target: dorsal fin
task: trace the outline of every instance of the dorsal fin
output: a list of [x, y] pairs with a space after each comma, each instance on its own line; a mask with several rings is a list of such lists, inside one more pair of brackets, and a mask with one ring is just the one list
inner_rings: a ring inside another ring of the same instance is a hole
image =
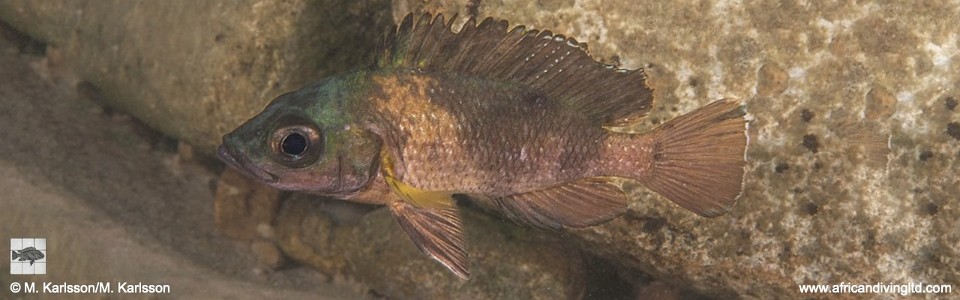
[[622, 125], [651, 110], [652, 91], [645, 83], [645, 76], [642, 69], [632, 70], [619, 69], [614, 66], [601, 64], [589, 56], [585, 45], [565, 36], [548, 31], [529, 30], [520, 25], [509, 30], [508, 21], [487, 18], [478, 24], [474, 18], [469, 19], [457, 34], [451, 30], [453, 21], [445, 23], [442, 14], [433, 19], [428, 13], [416, 18], [411, 14], [384, 37], [380, 45], [375, 66], [381, 69], [413, 69], [427, 71], [450, 72], [476, 76], [489, 80], [507, 82], [529, 86], [553, 101], [559, 101], [571, 109], [582, 113], [604, 125]]

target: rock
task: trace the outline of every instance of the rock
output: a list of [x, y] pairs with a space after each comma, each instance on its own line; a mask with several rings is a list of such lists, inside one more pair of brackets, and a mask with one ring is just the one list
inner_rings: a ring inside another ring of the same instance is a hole
[[250, 0], [230, 2], [135, 2], [122, 0], [49, 2], [12, 0], [0, 2], [0, 18], [18, 29], [60, 49], [63, 61], [84, 79], [99, 87], [106, 103], [130, 114], [167, 134], [197, 146], [197, 152], [212, 154], [222, 135], [258, 112], [274, 97], [331, 74], [362, 66], [380, 34], [390, 23], [387, 17], [388, 0], [338, 1], [295, 0], [279, 3]]
[[[162, 295], [132, 295], [136, 298], [231, 299], [374, 299], [371, 295], [317, 278], [316, 273], [295, 269], [259, 277], [248, 271], [257, 263], [246, 247], [217, 235], [213, 220], [213, 198], [207, 182], [217, 177], [214, 172], [198, 167], [184, 167], [182, 176], [172, 173], [166, 165], [167, 158], [175, 155], [175, 143], [144, 151], [139, 145], [152, 142], [135, 124], [115, 121], [87, 97], [82, 96], [70, 80], [64, 80], [44, 66], [50, 62], [25, 49], [17, 52], [0, 51], [0, 178], [0, 204], [0, 232], [4, 235], [2, 243], [6, 248], [11, 238], [43, 238], [47, 240], [46, 275], [32, 276], [11, 275], [5, 262], [0, 275], [1, 299], [25, 297], [6, 291], [12, 282], [34, 282], [41, 294], [43, 282], [78, 284], [106, 282], [116, 291], [118, 282], [170, 285], [170, 293]], [[60, 295], [56, 298], [114, 298], [118, 295]], [[0, 35], [0, 50], [10, 44]]]
[[[525, 1], [393, 0], [395, 19], [413, 11], [507, 18], [510, 22], [570, 35], [589, 44], [595, 58], [627, 68], [645, 68], [656, 99], [648, 127], [720, 98], [743, 98], [753, 119], [744, 194], [732, 212], [716, 219], [702, 219], [643, 189], [636, 188], [627, 215], [604, 225], [573, 231], [567, 235], [577, 246], [621, 268], [644, 272], [658, 280], [714, 297], [801, 298], [796, 284], [940, 282], [960, 287], [960, 214], [955, 197], [960, 193], [960, 118], [954, 109], [960, 93], [960, 57], [957, 53], [958, 4], [926, 2], [794, 2], [766, 0], [740, 4], [683, 0], [669, 5], [638, 5], [632, 1], [565, 0]], [[364, 53], [371, 49], [381, 26], [389, 23], [382, 14], [386, 1], [294, 1], [273, 5], [251, 0], [226, 4], [107, 1], [56, 2], [9, 0], [0, 2], [0, 18], [52, 46], [56, 62], [70, 65], [95, 87], [103, 101], [195, 146], [198, 153], [210, 153], [222, 134], [252, 115], [274, 96], [325, 75], [363, 65]], [[510, 258], [494, 250], [471, 249], [477, 271], [475, 280], [459, 286], [435, 263], [418, 254], [383, 212], [363, 218], [362, 226], [343, 226], [325, 215], [302, 212], [316, 203], [291, 202], [292, 208], [285, 207], [273, 230], [255, 220], [250, 228], [227, 221], [235, 236], [275, 236], [283, 252], [318, 269], [359, 278], [384, 294], [399, 297], [450, 296], [455, 289], [473, 298], [530, 285], [537, 280], [512, 273], [525, 271], [522, 262], [484, 258]], [[883, 164], [869, 164], [852, 148], [848, 123], [889, 137], [890, 149]], [[200, 218], [165, 206], [135, 218]], [[127, 206], [102, 206], [118, 219], [148, 202], [117, 198]], [[471, 221], [485, 217], [468, 213], [468, 238], [501, 221]], [[538, 249], [544, 245], [500, 238], [483, 236], [504, 245], [502, 249]], [[57, 138], [58, 145], [86, 146], [85, 140], [69, 136]], [[552, 291], [557, 298], [576, 294], [576, 283]], [[59, 147], [38, 147], [33, 155], [48, 157]], [[237, 220], [251, 220], [246, 210], [230, 206]], [[7, 49], [37, 49], [32, 45], [14, 45]], [[531, 268], [547, 270], [551, 265], [530, 263]], [[542, 255], [562, 263], [564, 255]], [[574, 277], [557, 277], [554, 283]]]
[[183, 162], [190, 162], [194, 160], [195, 156], [193, 148], [190, 144], [180, 141], [177, 145], [178, 159]]
[[285, 258], [279, 247], [272, 242], [259, 240], [251, 243], [250, 248], [257, 258], [257, 262], [260, 267], [271, 270], [281, 267], [285, 262]]
[[250, 240], [258, 237], [270, 237], [270, 226], [273, 222], [279, 208], [281, 195], [280, 191], [267, 186], [250, 179], [235, 170], [228, 168], [222, 174], [218, 182], [214, 202], [214, 220], [219, 232], [228, 237], [241, 240]]
[[764, 97], [771, 97], [780, 95], [786, 88], [789, 78], [789, 74], [776, 63], [766, 63], [760, 67], [757, 77], [757, 85], [756, 90], [757, 96]]
[[676, 287], [671, 286], [663, 282], [656, 281], [649, 284], [639, 287], [636, 292], [636, 300], [678, 300], [683, 299]]
[[471, 277], [469, 281], [462, 281], [436, 262], [420, 252], [402, 231], [392, 215], [385, 209], [376, 210], [364, 216], [358, 224], [339, 224], [330, 217], [324, 207], [326, 201], [298, 195], [284, 202], [277, 223], [278, 244], [291, 259], [311, 266], [332, 277], [347, 276], [368, 286], [377, 294], [402, 299], [581, 299], [585, 290], [586, 279], [581, 253], [557, 241], [542, 237], [538, 232], [520, 228], [469, 209], [463, 211], [467, 245], [470, 251]]
[[[638, 5], [632, 1], [480, 1], [473, 8], [454, 0], [396, 0], [394, 6], [395, 20], [413, 11], [508, 19], [511, 24], [550, 30], [587, 42], [593, 55], [603, 62], [619, 62], [623, 68], [645, 68], [656, 96], [650, 122], [669, 119], [722, 97], [745, 99], [751, 118], [745, 190], [732, 212], [714, 219], [701, 218], [640, 187], [636, 189], [627, 215], [606, 224], [575, 231], [571, 235], [578, 245], [618, 266], [645, 272], [658, 279], [713, 297], [776, 298], [801, 298], [797, 284], [938, 282], [960, 287], [960, 215], [956, 195], [960, 194], [960, 118], [946, 99], [960, 98], [960, 57], [955, 50], [960, 21], [955, 15], [959, 5], [909, 2], [840, 3], [761, 1], [742, 4], [683, 1], [667, 5]], [[880, 165], [863, 160], [863, 153], [883, 153]], [[884, 143], [860, 143], [867, 133], [882, 135]]]
[[866, 95], [866, 105], [864, 113], [867, 120], [879, 121], [886, 120], [895, 113], [896, 105], [896, 97], [883, 88], [876, 88], [870, 90]]

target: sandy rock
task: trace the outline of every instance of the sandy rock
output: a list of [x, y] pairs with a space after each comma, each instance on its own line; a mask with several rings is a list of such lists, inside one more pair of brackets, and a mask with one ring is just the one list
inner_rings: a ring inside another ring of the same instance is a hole
[[[603, 62], [619, 62], [623, 68], [645, 68], [656, 96], [649, 123], [658, 123], [720, 98], [743, 98], [753, 119], [744, 194], [730, 214], [712, 219], [700, 218], [639, 187], [627, 215], [604, 225], [576, 231], [575, 240], [587, 250], [610, 260], [614, 264], [646, 272], [657, 278], [716, 297], [799, 298], [798, 284], [945, 282], [960, 287], [960, 215], [956, 195], [960, 194], [960, 116], [953, 107], [960, 96], [959, 5], [898, 1], [842, 3], [763, 1], [747, 3], [684, 1], [663, 5], [638, 5], [632, 1], [489, 1], [397, 0], [394, 5], [395, 20], [413, 11], [484, 17], [493, 16], [538, 29], [548, 29], [588, 43], [593, 55]], [[882, 163], [873, 163], [876, 152], [881, 154]], [[881, 135], [883, 143], [865, 136]]]
[[758, 97], [770, 97], [777, 96], [783, 93], [787, 87], [789, 75], [778, 63], [771, 62], [763, 65], [760, 68], [757, 75], [757, 83], [756, 92]]
[[218, 182], [214, 202], [214, 218], [218, 231], [230, 238], [242, 240], [250, 240], [259, 236], [263, 236], [264, 227], [269, 227], [273, 222], [280, 204], [281, 192], [248, 178], [235, 170], [228, 168], [222, 174]]
[[888, 91], [882, 88], [875, 88], [868, 92], [865, 99], [866, 105], [864, 112], [865, 118], [870, 120], [879, 121], [885, 120], [895, 113], [897, 98]]
[[286, 260], [282, 252], [277, 245], [272, 242], [260, 240], [251, 243], [250, 247], [252, 251], [257, 258], [257, 262], [259, 266], [266, 269], [273, 270], [283, 266]]

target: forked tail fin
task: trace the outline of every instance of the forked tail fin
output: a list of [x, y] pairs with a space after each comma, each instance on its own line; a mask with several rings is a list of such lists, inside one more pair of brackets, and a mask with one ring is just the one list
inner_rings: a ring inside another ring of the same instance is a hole
[[668, 121], [648, 134], [653, 144], [651, 169], [642, 177], [641, 184], [683, 207], [705, 217], [713, 217], [718, 216], [730, 210], [741, 192], [745, 165], [745, 150], [748, 140], [746, 133], [745, 108], [740, 102], [732, 100], [720, 100]]

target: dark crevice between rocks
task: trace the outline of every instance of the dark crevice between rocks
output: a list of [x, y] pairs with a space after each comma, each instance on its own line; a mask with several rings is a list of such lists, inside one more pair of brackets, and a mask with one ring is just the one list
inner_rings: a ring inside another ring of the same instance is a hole
[[590, 300], [608, 299], [612, 300], [643, 299], [676, 299], [689, 300], [728, 299], [729, 297], [714, 298], [703, 295], [668, 281], [660, 280], [650, 275], [637, 270], [623, 268], [612, 262], [602, 258], [586, 255], [584, 261], [588, 279], [586, 292], [581, 299]]
[[[231, 242], [215, 238], [216, 234], [205, 215], [213, 208], [202, 199], [204, 184], [198, 191], [194, 180], [207, 179], [206, 174], [192, 167], [181, 154], [177, 160], [165, 160], [188, 148], [180, 145], [178, 141], [146, 126], [141, 121], [103, 105], [99, 90], [92, 83], [81, 83], [71, 88], [52, 81], [45, 80], [26, 66], [27, 62], [12, 64], [5, 56], [0, 64], [5, 71], [16, 70], [15, 77], [5, 77], [0, 81], [20, 88], [23, 94], [14, 94], [10, 98], [0, 97], [5, 107], [12, 107], [16, 113], [0, 115], [0, 124], [5, 130], [0, 139], [4, 141], [0, 150], [13, 167], [29, 170], [23, 178], [38, 178], [56, 187], [55, 191], [76, 200], [74, 205], [88, 207], [99, 216], [135, 238], [132, 242], [148, 246], [171, 245], [160, 252], [170, 251], [196, 265], [215, 270], [229, 277], [249, 278], [244, 263], [249, 257], [236, 253], [236, 248]], [[28, 42], [28, 52], [43, 48], [34, 42]], [[11, 101], [28, 94], [32, 101]], [[11, 45], [7, 38], [5, 32], [0, 44]], [[43, 63], [39, 59], [30, 58], [28, 62]]]
[[[588, 255], [585, 255], [584, 261], [588, 279], [586, 291], [583, 300], [618, 299], [636, 299], [632, 292], [635, 290], [634, 285], [621, 278], [620, 272], [616, 272], [616, 267], [606, 260]], [[642, 273], [642, 278], [643, 282], [648, 283], [652, 280], [648, 275]]]
[[174, 138], [166, 135], [159, 131], [152, 128], [141, 120], [128, 114], [122, 112], [112, 107], [105, 101], [101, 89], [94, 84], [88, 81], [82, 81], [76, 84], [75, 88], [80, 95], [92, 101], [101, 107], [104, 115], [112, 121], [116, 123], [126, 124], [132, 128], [137, 135], [142, 137], [149, 143], [152, 150], [164, 152], [176, 152], [178, 147], [178, 141]]
[[944, 101], [945, 106], [949, 111], [953, 111], [956, 107], [958, 103], [958, 101], [953, 97], [946, 97], [946, 98]]
[[47, 45], [43, 42], [33, 38], [19, 31], [11, 25], [0, 20], [0, 40], [8, 42], [17, 48], [18, 52], [22, 54], [42, 56], [45, 55]]
[[181, 157], [196, 163], [205, 168], [217, 174], [221, 173], [226, 167], [218, 158], [202, 155], [193, 155], [192, 147], [185, 143], [181, 142], [176, 138], [168, 135], [150, 126], [142, 120], [113, 107], [106, 101], [101, 88], [89, 81], [81, 81], [76, 84], [75, 89], [79, 95], [90, 100], [98, 105], [107, 118], [119, 125], [125, 125], [130, 127], [134, 133], [143, 138], [148, 144], [150, 150], [154, 151], [171, 153], [175, 152], [185, 157]]

